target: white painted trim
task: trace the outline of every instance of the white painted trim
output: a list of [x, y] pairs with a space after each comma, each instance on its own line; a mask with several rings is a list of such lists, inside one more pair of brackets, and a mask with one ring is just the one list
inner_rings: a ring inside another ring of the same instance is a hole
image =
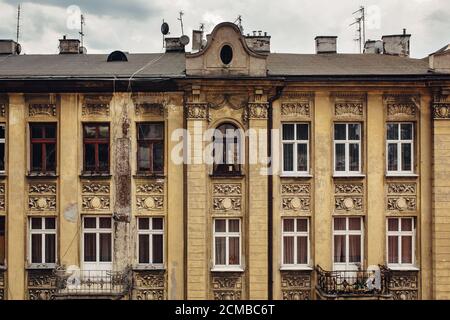
[[[416, 222], [414, 217], [387, 217], [386, 220], [386, 264], [388, 268], [395, 270], [414, 270], [418, 269], [416, 266]], [[411, 263], [401, 263], [402, 256], [402, 252], [401, 241], [403, 236], [412, 236], [412, 252]], [[389, 263], [389, 236], [398, 236], [398, 259], [399, 263]], [[408, 219], [412, 220], [412, 231], [400, 231], [401, 225], [401, 219]], [[398, 228], [400, 228], [396, 231], [388, 231], [388, 223], [389, 219], [394, 219], [398, 220]]]
[[[218, 270], [230, 271], [235, 270], [243, 270], [242, 261], [242, 222], [241, 218], [228, 217], [226, 218], [218, 218], [213, 219], [212, 227], [213, 235], [212, 239], [213, 241], [212, 255], [213, 266], [211, 270], [217, 271]], [[229, 265], [229, 238], [233, 238], [238, 236], [239, 240], [239, 265]], [[216, 258], [215, 252], [216, 248], [215, 244], [216, 240], [216, 237], [220, 237], [225, 238], [225, 265], [216, 264], [215, 258]], [[239, 220], [239, 232], [228, 232], [229, 226], [229, 220]], [[225, 232], [215, 232], [215, 223], [219, 220], [225, 220]]]
[[[164, 268], [165, 258], [165, 221], [164, 217], [160, 216], [153, 217], [137, 217], [136, 224], [137, 222], [137, 231], [136, 248], [137, 266], [148, 266], [152, 268], [160, 269]], [[149, 235], [149, 263], [143, 263], [139, 262], [139, 243], [140, 235]], [[163, 254], [162, 259], [162, 263], [153, 263], [153, 235], [162, 235], [162, 252]], [[139, 230], [139, 219], [149, 219], [149, 230]], [[153, 230], [153, 220], [154, 218], [158, 219], [162, 219], [162, 228], [164, 229], [158, 230]]]
[[[362, 124], [359, 122], [335, 122], [333, 125], [333, 168], [334, 176], [340, 177], [351, 176], [358, 176], [362, 175], [362, 144]], [[344, 148], [345, 156], [344, 154], [345, 162], [345, 171], [336, 171], [336, 144], [344, 144]], [[358, 144], [358, 171], [350, 171], [350, 144]], [[335, 126], [339, 124], [345, 125], [346, 135], [346, 140], [335, 140]], [[351, 140], [348, 138], [349, 134], [349, 124], [357, 124], [359, 127], [359, 133], [360, 135], [359, 140]]]
[[[309, 122], [281, 122], [281, 133], [280, 137], [281, 143], [281, 175], [279, 176], [294, 177], [300, 176], [310, 177], [310, 150], [311, 130], [311, 126]], [[298, 171], [297, 168], [298, 147], [296, 147], [300, 144], [306, 144], [307, 148], [307, 171]], [[293, 144], [293, 171], [284, 171], [284, 150], [283, 148], [285, 144]], [[297, 140], [297, 124], [302, 124], [307, 125], [308, 129], [308, 140]], [[294, 140], [283, 140], [283, 135], [284, 125], [290, 125], [288, 124], [294, 125]]]
[[[280, 269], [289, 270], [299, 270], [311, 268], [310, 265], [311, 258], [310, 251], [310, 219], [307, 217], [283, 217], [281, 220], [281, 261], [280, 265], [281, 265]], [[294, 249], [293, 247], [294, 255], [294, 264], [284, 264], [284, 240], [283, 242], [285, 236], [294, 237]], [[303, 264], [295, 263], [298, 261], [297, 252], [297, 237], [304, 237], [306, 236], [307, 240], [307, 263]], [[294, 231], [287, 231], [285, 232], [283, 228], [283, 224], [284, 220], [294, 220]], [[297, 231], [297, 219], [302, 219], [307, 221], [307, 231]]]

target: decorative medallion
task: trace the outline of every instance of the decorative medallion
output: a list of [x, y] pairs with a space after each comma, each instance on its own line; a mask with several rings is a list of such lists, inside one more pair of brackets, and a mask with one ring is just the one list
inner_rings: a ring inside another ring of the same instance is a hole
[[40, 211], [38, 212], [47, 211], [56, 211], [57, 203], [56, 193], [57, 193], [56, 183], [32, 183], [28, 185], [28, 194], [29, 192], [28, 200], [28, 209], [31, 211]]
[[347, 212], [352, 211], [363, 211], [363, 200], [364, 188], [363, 184], [358, 182], [359, 183], [335, 183], [334, 187], [335, 197], [335, 212], [343, 211]]
[[29, 105], [29, 115], [30, 117], [41, 116], [48, 116], [52, 117], [56, 116], [56, 105], [54, 104], [40, 104], [34, 103]]

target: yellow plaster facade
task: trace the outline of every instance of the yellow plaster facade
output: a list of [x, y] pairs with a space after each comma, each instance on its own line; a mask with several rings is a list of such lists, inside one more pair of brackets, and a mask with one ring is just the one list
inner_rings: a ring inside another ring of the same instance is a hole
[[[85, 89], [81, 92], [9, 93], [0, 96], [5, 111], [1, 120], [6, 126], [6, 170], [0, 181], [5, 205], [0, 215], [6, 217], [6, 261], [0, 284], [3, 299], [49, 299], [74, 297], [63, 292], [58, 281], [62, 271], [58, 266], [83, 268], [83, 216], [113, 217], [113, 271], [128, 271], [135, 283], [121, 299], [337, 299], [347, 297], [329, 294], [322, 286], [324, 277], [332, 277], [334, 248], [333, 219], [340, 217], [362, 217], [362, 253], [360, 271], [372, 266], [389, 266], [387, 254], [387, 219], [391, 217], [413, 218], [415, 226], [414, 263], [408, 268], [391, 268], [382, 281], [386, 291], [356, 294], [349, 298], [404, 299], [450, 299], [450, 115], [449, 78], [431, 86], [423, 81], [286, 81], [258, 78], [266, 62], [264, 55], [251, 52], [234, 26], [226, 24], [216, 28], [206, 51], [186, 56], [186, 71], [202, 77], [176, 80], [177, 90], [126, 92], [97, 92]], [[215, 175], [212, 164], [205, 163], [203, 152], [210, 142], [204, 140], [205, 132], [223, 123], [231, 123], [243, 131], [253, 129], [266, 137], [271, 132], [272, 141], [260, 139], [257, 158], [265, 159], [270, 152], [273, 167], [282, 167], [281, 130], [284, 123], [303, 123], [309, 126], [308, 173], [288, 176], [277, 170], [272, 174], [264, 174], [265, 162], [249, 163], [254, 154], [254, 141], [247, 136], [243, 139], [246, 159], [238, 175]], [[57, 171], [51, 175], [35, 175], [30, 172], [29, 124], [37, 122], [57, 123]], [[142, 122], [159, 122], [164, 124], [164, 173], [157, 175], [140, 173], [137, 168], [137, 124]], [[335, 123], [357, 123], [361, 125], [361, 172], [353, 175], [336, 175], [334, 168], [334, 127]], [[413, 169], [411, 174], [388, 174], [386, 166], [386, 127], [388, 122], [413, 123]], [[99, 175], [83, 172], [83, 123], [108, 123], [110, 127], [110, 173]], [[29, 259], [29, 217], [57, 217], [57, 266], [31, 266]], [[137, 217], [164, 217], [164, 263], [158, 268], [139, 266], [137, 262]], [[214, 262], [214, 223], [215, 219], [238, 219], [240, 223], [240, 264], [232, 268], [218, 268]], [[282, 227], [284, 218], [308, 218], [308, 262], [298, 267], [282, 265]], [[240, 47], [234, 51], [239, 65], [236, 70], [228, 69], [226, 76], [250, 75], [256, 78], [207, 78], [225, 72], [216, 58], [222, 42]], [[182, 145], [191, 157], [191, 163], [176, 163], [173, 151], [181, 145], [177, 129], [185, 129], [189, 137]]]

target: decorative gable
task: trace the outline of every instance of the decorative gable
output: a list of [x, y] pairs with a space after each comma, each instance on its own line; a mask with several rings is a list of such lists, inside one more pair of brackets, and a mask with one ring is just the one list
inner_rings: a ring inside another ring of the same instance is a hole
[[225, 22], [216, 26], [209, 37], [207, 43], [204, 49], [196, 53], [190, 53], [186, 54], [186, 74], [189, 76], [212, 76], [216, 77], [239, 76], [265, 77], [267, 73], [267, 53], [257, 53], [249, 48], [238, 26], [229, 22]]

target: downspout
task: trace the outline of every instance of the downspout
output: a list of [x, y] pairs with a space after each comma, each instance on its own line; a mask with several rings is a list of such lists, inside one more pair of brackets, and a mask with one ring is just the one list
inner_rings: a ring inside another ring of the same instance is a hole
[[[184, 157], [183, 166], [183, 241], [183, 267], [184, 289], [184, 300], [188, 300], [188, 261], [187, 257], [188, 253], [188, 216], [187, 203], [188, 199], [187, 182], [187, 167], [185, 155], [188, 152], [187, 147], [187, 143], [186, 141], [187, 137], [183, 137], [183, 159]], [[185, 106], [187, 102], [187, 95], [185, 92], [183, 100], [183, 123], [184, 133], [187, 129], [187, 123]]]
[[[273, 300], [273, 172], [269, 172], [268, 177], [268, 212], [268, 245], [268, 300]], [[269, 106], [268, 113], [268, 130], [267, 135], [268, 143], [268, 147], [267, 151], [269, 159], [272, 155], [272, 138], [273, 118], [273, 114], [272, 110], [273, 106], [273, 102], [280, 98], [285, 87], [285, 85], [276, 87], [276, 92], [273, 96], [268, 99]], [[273, 164], [273, 160], [271, 160], [271, 167]]]

